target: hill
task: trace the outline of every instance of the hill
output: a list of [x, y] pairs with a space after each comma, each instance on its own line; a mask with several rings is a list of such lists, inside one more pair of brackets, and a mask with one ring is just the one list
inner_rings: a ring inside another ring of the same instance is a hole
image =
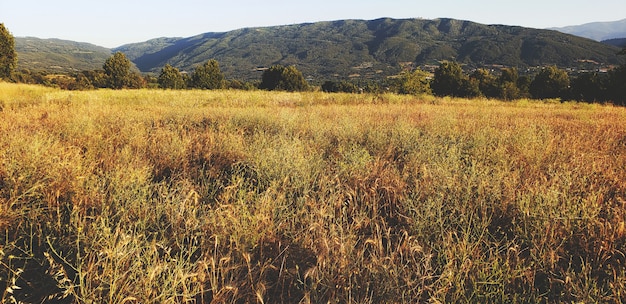
[[40, 70], [66, 72], [81, 70], [88, 70], [101, 69], [107, 58], [111, 56], [111, 50], [106, 48], [87, 43], [78, 42], [56, 39], [43, 39], [31, 37], [15, 37], [15, 48], [18, 55], [18, 69]]
[[572, 67], [582, 60], [611, 64], [619, 63], [618, 48], [590, 40], [554, 31], [502, 25], [488, 25], [453, 19], [405, 19], [399, 20], [386, 18], [368, 21], [360, 20], [347, 20], [258, 28], [249, 28], [220, 33], [208, 33], [186, 38], [161, 38], [135, 44], [124, 45], [113, 50], [125, 52], [142, 72], [157, 72], [167, 63], [189, 72], [197, 65], [213, 58], [218, 60], [227, 78], [258, 79], [258, 69], [276, 64], [295, 65], [306, 75], [313, 78], [344, 77], [352, 76], [372, 77], [397, 74], [405, 65], [433, 65], [444, 59], [452, 59], [471, 66], [505, 65], [521, 68], [554, 64], [564, 67]]
[[619, 47], [623, 48], [626, 47], [626, 38], [615, 38], [613, 39], [603, 40], [602, 43]]
[[610, 22], [596, 22], [579, 25], [556, 28], [551, 28], [551, 29], [570, 34], [592, 39], [598, 41], [607, 40], [617, 38], [626, 38], [626, 19]]

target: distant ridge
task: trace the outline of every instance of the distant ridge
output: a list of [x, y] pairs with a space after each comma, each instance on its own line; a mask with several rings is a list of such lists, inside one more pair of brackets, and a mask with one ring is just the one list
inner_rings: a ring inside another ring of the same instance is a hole
[[295, 65], [309, 78], [319, 80], [337, 78], [380, 78], [397, 74], [403, 70], [416, 66], [427, 67], [437, 66], [441, 60], [455, 60], [469, 67], [511, 66], [523, 69], [536, 66], [553, 65], [576, 68], [583, 62], [605, 65], [621, 64], [621, 59], [616, 55], [621, 49], [617, 47], [556, 31], [501, 25], [486, 25], [457, 19], [397, 19], [384, 18], [373, 20], [343, 20], [268, 27], [248, 28], [219, 33], [206, 33], [190, 37], [166, 37], [125, 45], [111, 50], [91, 44], [55, 39], [24, 38], [16, 37], [16, 48], [18, 55], [18, 68], [64, 72], [99, 69], [112, 52], [123, 51], [141, 71], [158, 73], [165, 64], [170, 64], [184, 71], [192, 71], [194, 67], [211, 59], [217, 59], [226, 77], [232, 79], [255, 80], [260, 78], [260, 71], [274, 64]]
[[57, 39], [43, 39], [32, 37], [15, 37], [15, 48], [18, 55], [18, 69], [26, 69], [36, 71], [42, 70], [52, 72], [67, 72], [85, 70], [101, 69], [107, 58], [111, 56], [111, 50], [107, 48], [98, 46], [88, 43], [79, 42]]
[[614, 39], [604, 40], [601, 42], [609, 45], [611, 45], [622, 48], [626, 47], [626, 38], [616, 38]]
[[595, 22], [578, 25], [554, 28], [551, 29], [566, 33], [599, 41], [608, 40], [618, 38], [626, 38], [626, 19], [609, 22]]
[[167, 63], [189, 72], [197, 65], [213, 58], [218, 60], [227, 77], [243, 79], [259, 79], [259, 73], [256, 69], [277, 64], [297, 66], [306, 75], [313, 78], [380, 77], [397, 74], [403, 66], [420, 65], [435, 65], [442, 60], [454, 60], [475, 67], [494, 65], [512, 66], [521, 68], [553, 64], [563, 67], [575, 66], [582, 61], [610, 64], [617, 64], [621, 61], [616, 55], [618, 48], [587, 39], [561, 33], [556, 31], [501, 25], [487, 25], [455, 19], [394, 19], [385, 18], [373, 20], [344, 20], [258, 28], [248, 28], [220, 33], [208, 33], [186, 38], [160, 38], [140, 43], [124, 45], [113, 50], [124, 52], [143, 72], [157, 72]]

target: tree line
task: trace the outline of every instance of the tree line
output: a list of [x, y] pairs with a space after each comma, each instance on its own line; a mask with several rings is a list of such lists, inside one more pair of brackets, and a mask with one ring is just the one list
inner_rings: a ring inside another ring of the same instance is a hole
[[[468, 98], [482, 97], [509, 100], [524, 98], [572, 100], [588, 102], [611, 102], [618, 105], [626, 105], [626, 63], [606, 73], [592, 72], [580, 73], [572, 77], [565, 71], [555, 66], [544, 67], [534, 75], [521, 75], [516, 68], [504, 68], [498, 71], [483, 69], [476, 69], [466, 73], [458, 62], [450, 61], [442, 61], [433, 74], [419, 69], [405, 72], [398, 76], [377, 81], [371, 80], [344, 80], [326, 81], [318, 87], [325, 92], [369, 93], [428, 94]], [[13, 38], [4, 25], [0, 23], [0, 79], [8, 79], [16, 82], [41, 84], [73, 90], [81, 90], [99, 88], [124, 89], [132, 89], [149, 87], [167, 89], [204, 89], [208, 90], [225, 89], [304, 91], [315, 89], [305, 79], [302, 73], [294, 66], [275, 65], [263, 71], [260, 82], [244, 82], [236, 80], [226, 80], [216, 60], [212, 59], [198, 66], [190, 73], [182, 72], [169, 64], [163, 67], [158, 76], [144, 75], [133, 69], [131, 61], [121, 52], [114, 53], [104, 64], [101, 70], [77, 72], [71, 75], [48, 75], [44, 72], [16, 71], [17, 61]]]

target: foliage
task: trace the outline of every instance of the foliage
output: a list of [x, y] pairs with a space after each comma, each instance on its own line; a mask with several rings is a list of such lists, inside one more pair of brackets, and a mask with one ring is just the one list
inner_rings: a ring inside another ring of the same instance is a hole
[[220, 69], [219, 64], [216, 59], [212, 59], [195, 68], [194, 72], [191, 76], [191, 83], [190, 87], [200, 89], [209, 89], [207, 90], [223, 89], [225, 84], [224, 80], [224, 76]]
[[122, 52], [117, 52], [106, 60], [103, 66], [103, 69], [106, 76], [106, 81], [107, 87], [114, 89], [120, 89], [127, 88], [131, 87], [132, 83], [131, 62]]
[[13, 35], [10, 33], [3, 23], [0, 23], [0, 79], [11, 79], [14, 71], [17, 65], [17, 54], [15, 50], [15, 43]]
[[576, 100], [595, 102], [599, 102], [606, 101], [607, 98], [606, 93], [608, 83], [608, 79], [607, 75], [601, 75], [595, 72], [587, 72], [579, 75], [571, 81], [572, 93], [572, 97]]
[[406, 73], [402, 75], [402, 88], [400, 93], [413, 95], [432, 94], [430, 83], [430, 74], [420, 69], [415, 69], [414, 71]]
[[501, 70], [501, 73], [497, 80], [497, 95], [494, 97], [500, 98], [504, 100], [513, 100], [525, 97], [523, 92], [526, 91], [521, 88], [519, 84], [520, 80], [518, 70], [517, 68], [505, 68]]
[[180, 71], [176, 68], [168, 64], [162, 69], [158, 78], [158, 82], [160, 87], [164, 89], [185, 89], [185, 82]]
[[443, 61], [435, 71], [433, 80], [431, 86], [433, 93], [437, 96], [454, 96], [459, 97], [467, 95], [467, 90], [472, 86], [469, 83], [469, 77], [464, 74], [460, 64], [450, 61]]
[[308, 85], [301, 72], [294, 66], [289, 66], [287, 67], [279, 65], [275, 65], [264, 71], [262, 75], [262, 79], [259, 88], [265, 90], [275, 90], [296, 92], [308, 90]]
[[626, 301], [626, 145], [626, 110], [620, 107], [573, 103], [549, 104], [527, 100], [507, 102], [385, 94], [347, 94], [227, 91], [110, 90], [67, 92], [45, 87], [0, 83], [0, 217], [0, 302], [33, 303], [477, 303], [617, 303]]
[[468, 77], [475, 80], [478, 84], [478, 88], [480, 91], [480, 95], [490, 98], [495, 98], [500, 97], [498, 93], [498, 87], [497, 80], [496, 76], [492, 75], [490, 71], [485, 69], [477, 69]]
[[626, 64], [625, 64], [609, 72], [609, 78], [608, 83], [607, 94], [609, 95], [608, 99], [614, 102], [619, 105], [626, 106]]
[[543, 68], [534, 78], [530, 85], [529, 90], [533, 97], [537, 99], [567, 98], [570, 84], [569, 75], [563, 70], [559, 69], [555, 66], [549, 66]]
[[359, 89], [357, 85], [351, 82], [343, 80], [344, 81], [325, 81], [322, 85], [321, 87], [322, 91], [332, 93], [337, 93], [341, 92], [348, 93], [358, 93]]

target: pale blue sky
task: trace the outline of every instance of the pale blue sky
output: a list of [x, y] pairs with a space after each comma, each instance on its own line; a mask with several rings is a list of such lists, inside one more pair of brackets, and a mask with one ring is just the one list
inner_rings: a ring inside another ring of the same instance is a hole
[[318, 0], [314, 1], [264, 0], [260, 1], [242, 0], [203, 1], [199, 0], [116, 0], [100, 1], [78, 0], [35, 1], [31, 0], [0, 0], [0, 21], [16, 36], [32, 36], [42, 38], [56, 38], [87, 42], [107, 47], [116, 47], [128, 43], [139, 42], [158, 37], [186, 37], [207, 32], [219, 32], [242, 28], [345, 19], [374, 19], [382, 17], [431, 19], [445, 17], [467, 20], [488, 24], [518, 25], [539, 28], [556, 27], [600, 21], [614, 21], [626, 18], [626, 0], [583, 1], [579, 0], [523, 0], [507, 1], [485, 0], [433, 0], [427, 1], [405, 0]]

